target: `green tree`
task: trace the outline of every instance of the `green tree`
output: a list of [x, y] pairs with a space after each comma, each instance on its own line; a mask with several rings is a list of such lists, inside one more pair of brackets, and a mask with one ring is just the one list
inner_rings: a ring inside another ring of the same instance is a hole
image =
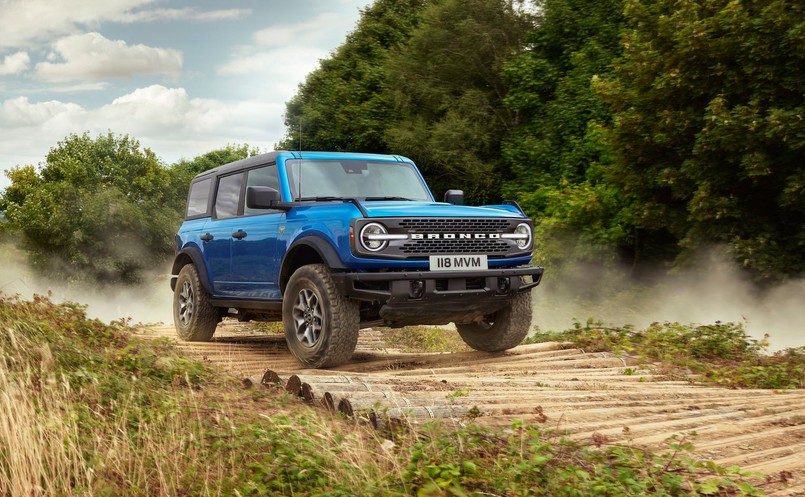
[[508, 89], [504, 104], [517, 115], [518, 126], [504, 139], [503, 154], [513, 176], [504, 186], [505, 196], [516, 199], [536, 221], [540, 243], [537, 258], [548, 259], [554, 268], [576, 260], [597, 261], [617, 259], [623, 254], [615, 248], [630, 244], [630, 232], [618, 217], [621, 205], [617, 189], [607, 179], [604, 173], [612, 160], [610, 148], [601, 129], [611, 122], [612, 112], [595, 90], [593, 81], [613, 73], [613, 61], [621, 54], [620, 33], [625, 25], [622, 0], [538, 0], [533, 4], [537, 13], [535, 25], [527, 34], [524, 50], [504, 65], [503, 76]]
[[180, 221], [179, 212], [165, 206], [170, 177], [151, 150], [141, 148], [137, 141], [127, 136], [116, 136], [109, 133], [93, 139], [88, 135], [71, 135], [51, 150], [39, 172], [31, 165], [15, 168], [7, 173], [12, 183], [0, 197], [0, 211], [4, 211], [8, 222], [4, 229], [20, 234], [19, 243], [27, 252], [34, 268], [49, 276], [68, 280], [135, 283], [141, 278], [144, 270], [162, 264], [172, 252], [173, 235]]
[[463, 187], [471, 202], [485, 202], [499, 199], [501, 178], [506, 175], [501, 157], [501, 142], [516, 124], [516, 113], [503, 105], [506, 89], [501, 73], [502, 67], [521, 49], [524, 34], [529, 26], [529, 16], [520, 9], [520, 2], [505, 0], [443, 0], [426, 6], [419, 25], [413, 32], [407, 44], [394, 52], [389, 61], [388, 89], [399, 117], [386, 128], [385, 139], [390, 149], [414, 159], [420, 166], [436, 194], [452, 187]]
[[286, 106], [285, 123], [287, 130], [286, 138], [278, 144], [277, 148], [297, 150], [301, 147], [306, 150], [387, 152], [384, 136], [385, 128], [397, 118], [388, 94], [384, 90], [387, 84], [386, 62], [390, 50], [404, 44], [418, 19], [426, 0], [377, 0], [363, 11], [356, 28], [330, 57], [322, 61], [320, 67], [308, 75], [298, 92]]
[[615, 112], [611, 141], [618, 154], [610, 174], [620, 187], [627, 204], [621, 215], [642, 232], [639, 244], [646, 249], [673, 242], [685, 251], [713, 242], [730, 244], [734, 257], [762, 279], [805, 271], [805, 124], [805, 5], [795, 0], [716, 0], [705, 2], [687, 0], [627, 0], [626, 10], [629, 26], [625, 39], [625, 50], [614, 79], [601, 81], [598, 87]]

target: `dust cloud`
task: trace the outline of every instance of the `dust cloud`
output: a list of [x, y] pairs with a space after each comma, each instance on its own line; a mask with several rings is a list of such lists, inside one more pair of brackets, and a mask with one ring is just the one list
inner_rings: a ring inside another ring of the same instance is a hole
[[0, 250], [7, 252], [0, 256], [0, 293], [7, 295], [19, 294], [24, 298], [30, 298], [35, 294], [45, 295], [50, 291], [54, 302], [71, 301], [87, 305], [87, 316], [107, 322], [128, 317], [132, 323], [172, 323], [172, 294], [169, 284], [170, 265], [145, 275], [143, 284], [136, 286], [109, 286], [99, 287], [68, 285], [60, 282], [46, 281], [37, 276], [27, 264], [23, 255], [4, 245]]
[[[639, 286], [629, 283], [628, 270], [603, 270], [595, 265], [555, 271], [547, 267], [543, 283], [534, 290], [534, 325], [543, 330], [563, 330], [571, 327], [574, 319], [584, 322], [589, 318], [617, 326], [629, 324], [643, 328], [654, 322], [673, 322], [707, 324], [717, 321], [743, 322], [750, 336], [760, 339], [768, 333], [771, 351], [805, 345], [805, 280], [794, 280], [760, 290], [720, 253], [713, 251], [698, 258], [685, 269], [663, 277], [651, 285]], [[169, 265], [146, 276], [146, 283], [135, 287], [109, 287], [97, 288], [77, 287], [39, 279], [29, 267], [20, 252], [3, 250], [0, 260], [0, 292], [8, 295], [19, 294], [26, 298], [51, 291], [56, 302], [71, 301], [87, 304], [87, 315], [106, 321], [129, 317], [133, 323], [172, 323], [172, 293], [169, 287]]]
[[712, 250], [694, 258], [687, 267], [660, 278], [654, 284], [641, 286], [626, 283], [627, 270], [610, 270], [606, 274], [589, 267], [563, 271], [554, 277], [550, 277], [551, 267], [546, 268], [546, 276], [543, 282], [534, 292], [534, 324], [541, 330], [562, 330], [570, 328], [574, 319], [585, 323], [589, 317], [616, 326], [631, 324], [642, 329], [654, 322], [671, 322], [709, 324], [716, 322], [743, 322], [747, 333], [758, 340], [768, 333], [771, 351], [792, 347], [805, 346], [805, 279], [792, 280], [762, 289], [753, 283], [718, 250]]

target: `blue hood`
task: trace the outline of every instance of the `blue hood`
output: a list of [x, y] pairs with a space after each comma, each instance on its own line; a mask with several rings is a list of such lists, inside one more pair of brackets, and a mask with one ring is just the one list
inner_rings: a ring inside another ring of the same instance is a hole
[[482, 206], [484, 207], [461, 206], [438, 202], [390, 201], [366, 201], [361, 203], [370, 217], [491, 217], [524, 218], [523, 214], [514, 206], [508, 205]]

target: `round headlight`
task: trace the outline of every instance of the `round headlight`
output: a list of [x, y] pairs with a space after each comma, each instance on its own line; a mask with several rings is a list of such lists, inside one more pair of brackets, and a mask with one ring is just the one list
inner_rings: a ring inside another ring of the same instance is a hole
[[525, 249], [531, 245], [532, 239], [532, 233], [531, 229], [529, 225], [524, 223], [520, 223], [515, 229], [514, 233], [518, 235], [526, 235], [525, 237], [521, 237], [516, 240], [517, 247], [521, 249]]
[[361, 228], [359, 240], [361, 244], [366, 250], [374, 252], [381, 250], [387, 245], [388, 241], [384, 239], [378, 239], [379, 236], [387, 234], [386, 228], [382, 225], [378, 223], [370, 223]]

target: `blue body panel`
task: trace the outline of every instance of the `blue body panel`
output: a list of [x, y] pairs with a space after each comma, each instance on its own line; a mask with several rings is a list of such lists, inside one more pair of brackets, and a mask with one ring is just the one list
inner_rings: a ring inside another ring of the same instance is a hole
[[[204, 262], [204, 270], [209, 277], [213, 297], [258, 300], [276, 300], [282, 298], [280, 280], [281, 269], [287, 253], [294, 246], [312, 237], [330, 246], [344, 268], [353, 271], [369, 271], [377, 269], [428, 269], [428, 260], [398, 260], [356, 257], [352, 252], [350, 238], [350, 226], [353, 219], [365, 216], [353, 202], [301, 202], [285, 211], [277, 211], [266, 214], [218, 220], [208, 217], [185, 221], [177, 234], [178, 251], [198, 251]], [[379, 201], [361, 202], [361, 207], [369, 217], [507, 218], [527, 218], [515, 205], [502, 205], [475, 207], [453, 205], [432, 200], [427, 202], [395, 201]], [[399, 156], [364, 154], [309, 152], [279, 152], [276, 156], [281, 195], [283, 202], [292, 202], [291, 189], [287, 179], [285, 161], [291, 159], [351, 159], [410, 163], [424, 183], [424, 179], [410, 160]], [[489, 258], [489, 268], [521, 266], [530, 263], [530, 255], [511, 258]], [[241, 230], [247, 235], [239, 239], [232, 235]], [[200, 237], [212, 234], [212, 240], [204, 241]]]

